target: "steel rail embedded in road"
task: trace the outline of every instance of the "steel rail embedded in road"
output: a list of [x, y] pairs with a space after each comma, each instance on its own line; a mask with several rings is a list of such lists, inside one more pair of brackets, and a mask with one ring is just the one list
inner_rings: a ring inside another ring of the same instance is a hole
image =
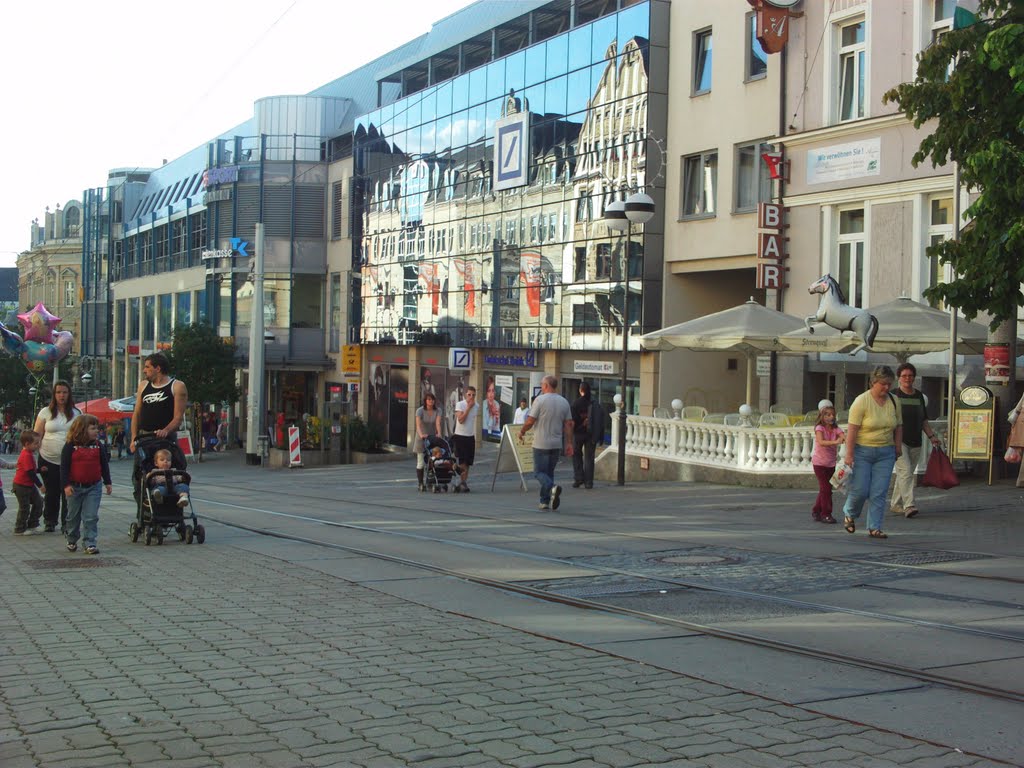
[[[754, 634], [722, 629], [684, 620], [590, 600], [553, 593], [515, 582], [500, 580], [404, 557], [343, 544], [339, 544], [228, 521], [205, 515], [206, 519], [227, 526], [263, 535], [352, 553], [461, 579], [468, 582], [519, 594], [548, 602], [635, 618], [700, 633], [708, 636], [871, 670], [1009, 701], [1024, 702], [1024, 693], [996, 687], [878, 660], [852, 656], [769, 638]], [[822, 605], [731, 589], [644, 576], [648, 580], [674, 584], [704, 590], [817, 609], [827, 612], [840, 612], [943, 630], [963, 632], [1017, 642], [1024, 642], [1022, 638], [968, 628], [832, 606]], [[409, 534], [267, 510], [255, 510], [276, 516], [290, 517], [329, 526], [393, 536], [397, 536], [514, 555], [525, 558], [579, 567], [570, 561], [415, 534]], [[612, 569], [604, 569], [588, 564], [586, 569], [626, 575], [637, 575]], [[239, 505], [208, 501], [220, 505], [253, 510]]]

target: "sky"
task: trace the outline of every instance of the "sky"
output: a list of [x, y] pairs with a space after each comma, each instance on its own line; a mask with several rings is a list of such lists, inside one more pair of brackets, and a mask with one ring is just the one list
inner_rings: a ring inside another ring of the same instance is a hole
[[104, 186], [111, 168], [154, 167], [180, 156], [252, 116], [255, 100], [272, 95], [304, 94], [429, 31], [432, 24], [474, 0], [374, 0], [368, 4], [341, 0], [181, 0], [169, 4], [143, 0], [53, 0], [47, 3], [14, 3], [8, 6], [0, 34], [0, 140], [4, 158], [0, 168], [0, 267], [14, 266], [17, 254], [29, 248], [31, 221], [71, 199], [81, 199], [83, 189]]

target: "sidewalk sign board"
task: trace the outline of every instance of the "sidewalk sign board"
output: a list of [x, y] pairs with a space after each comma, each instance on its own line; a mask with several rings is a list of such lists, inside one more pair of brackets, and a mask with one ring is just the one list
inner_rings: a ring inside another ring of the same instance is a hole
[[524, 438], [520, 439], [519, 434], [522, 425], [513, 425], [505, 424], [502, 430], [491, 488], [493, 492], [498, 473], [518, 472], [523, 492], [527, 490], [525, 476], [533, 474], [534, 468], [532, 448], [534, 435], [533, 431], [527, 432]]
[[950, 458], [969, 461], [983, 461], [989, 463], [989, 473], [988, 484], [992, 484], [993, 463], [992, 458], [996, 401], [988, 388], [980, 386], [970, 386], [964, 388], [956, 398], [951, 421]]

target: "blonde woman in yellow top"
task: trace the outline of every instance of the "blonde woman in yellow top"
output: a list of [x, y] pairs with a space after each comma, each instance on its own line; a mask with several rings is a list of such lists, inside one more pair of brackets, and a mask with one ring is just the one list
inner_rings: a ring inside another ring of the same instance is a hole
[[845, 463], [854, 469], [850, 489], [844, 507], [844, 525], [847, 532], [854, 533], [865, 501], [869, 502], [867, 523], [870, 537], [883, 539], [888, 537], [882, 530], [888, 489], [895, 462], [902, 451], [902, 421], [899, 406], [889, 392], [895, 381], [894, 371], [886, 365], [874, 368], [869, 378], [869, 389], [856, 398], [850, 408], [846, 441]]

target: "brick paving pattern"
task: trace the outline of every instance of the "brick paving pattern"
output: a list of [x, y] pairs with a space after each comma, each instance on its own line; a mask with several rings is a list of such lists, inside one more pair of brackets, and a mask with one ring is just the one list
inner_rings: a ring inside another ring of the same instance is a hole
[[216, 541], [200, 546], [107, 545], [120, 562], [107, 567], [35, 570], [26, 561], [83, 559], [82, 553], [62, 557], [57, 536], [14, 538], [5, 530], [0, 555], [0, 764], [6, 768], [222, 767], [387, 766], [454, 768], [461, 766], [767, 766], [911, 766], [980, 768], [998, 763], [589, 650], [424, 607], [287, 562], [249, 553]]

